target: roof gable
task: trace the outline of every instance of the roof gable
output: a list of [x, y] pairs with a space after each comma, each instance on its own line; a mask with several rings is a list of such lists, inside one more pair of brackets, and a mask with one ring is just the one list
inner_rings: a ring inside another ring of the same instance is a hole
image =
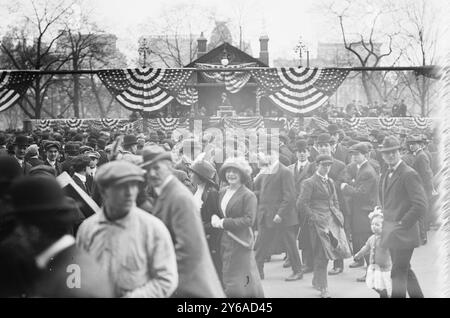
[[195, 63], [221, 64], [221, 57], [222, 59], [224, 48], [227, 52], [231, 57], [230, 65], [236, 64], [249, 63], [253, 62], [257, 64], [257, 67], [268, 67], [268, 65], [253, 57], [243, 51], [232, 45], [227, 42], [223, 43], [205, 54], [199, 58], [193, 61], [184, 67], [195, 67]]

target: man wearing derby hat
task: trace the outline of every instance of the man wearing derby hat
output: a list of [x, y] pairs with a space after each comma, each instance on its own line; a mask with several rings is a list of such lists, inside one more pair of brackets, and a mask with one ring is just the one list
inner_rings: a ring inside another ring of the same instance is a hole
[[138, 164], [142, 163], [142, 157], [137, 155], [136, 156], [137, 148], [137, 144], [138, 144], [136, 136], [132, 135], [125, 135], [123, 138], [122, 148], [119, 152], [116, 159], [119, 160], [125, 160], [127, 161], [138, 165]]
[[344, 218], [342, 213], [339, 208], [335, 183], [328, 175], [333, 163], [333, 158], [329, 155], [319, 155], [316, 159], [316, 163], [317, 169], [315, 174], [303, 182], [300, 196], [297, 200], [297, 206], [301, 212], [307, 216], [313, 250], [314, 266], [313, 287], [320, 291], [320, 296], [324, 298], [330, 297], [328, 290], [327, 277], [327, 270], [328, 260], [333, 259], [333, 260], [346, 258], [351, 256], [350, 248], [344, 230]]
[[179, 279], [179, 285], [173, 296], [178, 297], [224, 297], [224, 293], [210, 255], [201, 220], [199, 208], [192, 194], [173, 174], [172, 154], [160, 146], [152, 145], [143, 148], [143, 162], [140, 166], [147, 170], [147, 184], [152, 187], [157, 196], [153, 209], [153, 214], [162, 220], [169, 230], [175, 245], [175, 252], [177, 256], [177, 263]]
[[46, 159], [44, 162], [45, 165], [48, 165], [52, 167], [56, 170], [57, 174], [58, 175], [62, 173], [62, 168], [60, 163], [59, 162], [60, 150], [61, 146], [59, 142], [57, 141], [48, 141], [44, 144], [44, 148], [46, 152]]
[[392, 284], [392, 298], [406, 298], [406, 290], [411, 298], [422, 298], [423, 294], [419, 285], [417, 278], [411, 268], [410, 261], [415, 248], [421, 244], [418, 220], [425, 215], [427, 207], [427, 199], [419, 175], [411, 168], [401, 160], [400, 153], [400, 142], [395, 136], [388, 136], [383, 141], [380, 151], [387, 165], [388, 169], [382, 174], [379, 187], [379, 200], [384, 218], [381, 236], [381, 246], [385, 248], [389, 248], [392, 260], [392, 268], [391, 272]]
[[[23, 259], [14, 265], [19, 268], [23, 268], [27, 264], [34, 266], [28, 268], [33, 272], [20, 275], [32, 274], [26, 276], [27, 296], [38, 297], [113, 297], [113, 290], [104, 271], [100, 269], [94, 259], [76, 247], [74, 237], [69, 234], [74, 221], [73, 206], [65, 197], [61, 188], [55, 178], [33, 176], [27, 176], [15, 181], [12, 185], [10, 190], [12, 203], [18, 224], [18, 232], [22, 239], [18, 241], [16, 236], [11, 236], [11, 240], [15, 241], [14, 245], [12, 241], [6, 242], [7, 247], [16, 246], [8, 259], [16, 259], [14, 253], [20, 253]], [[6, 274], [14, 277], [14, 272]]]
[[32, 167], [29, 163], [25, 161], [25, 158], [26, 150], [29, 145], [29, 140], [27, 136], [23, 135], [18, 135], [15, 139], [13, 146], [14, 152], [14, 156], [19, 163], [22, 169], [24, 175], [27, 175]]
[[[343, 195], [348, 198], [349, 216], [351, 235], [352, 239], [353, 251], [359, 251], [364, 245], [368, 239], [372, 234], [371, 227], [368, 215], [372, 212], [377, 204], [378, 196], [378, 176], [375, 170], [369, 162], [367, 158], [368, 148], [366, 144], [361, 142], [350, 147], [350, 153], [352, 157], [352, 163], [347, 166], [347, 171], [352, 171], [351, 174], [352, 181], [349, 183], [342, 183], [341, 188]], [[362, 261], [353, 263], [348, 267], [352, 268], [364, 266], [364, 258], [363, 257]], [[359, 282], [365, 282], [365, 275], [358, 279]], [[369, 254], [365, 258], [367, 266], [369, 265]]]
[[100, 212], [91, 216], [80, 226], [77, 237], [77, 244], [95, 258], [108, 275], [114, 287], [116, 297], [162, 298], [170, 297], [177, 285], [178, 279], [175, 254], [170, 235], [167, 229], [159, 219], [137, 207], [136, 200], [140, 183], [144, 182], [145, 171], [133, 164], [125, 161], [113, 161], [99, 167], [95, 180], [99, 187], [103, 202], [103, 208]]

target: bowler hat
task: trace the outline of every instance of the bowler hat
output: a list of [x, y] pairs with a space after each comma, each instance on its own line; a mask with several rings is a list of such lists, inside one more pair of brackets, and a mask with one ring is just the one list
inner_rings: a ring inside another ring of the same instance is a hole
[[245, 159], [246, 158], [239, 157], [235, 157], [233, 158], [229, 158], [225, 160], [219, 171], [219, 175], [221, 180], [226, 180], [225, 176], [225, 172], [230, 168], [234, 168], [241, 172], [241, 183], [246, 183], [250, 178], [252, 171], [252, 169], [248, 163]]
[[42, 212], [52, 213], [63, 210], [69, 210], [73, 208], [65, 198], [63, 191], [58, 182], [53, 178], [32, 176], [24, 176], [15, 181], [10, 187], [11, 200], [15, 213], [20, 215], [27, 214], [32, 214]]
[[320, 155], [316, 157], [316, 163], [319, 164], [332, 164], [333, 162], [333, 160], [331, 156], [327, 155]]
[[319, 135], [316, 142], [318, 143], [316, 144], [329, 144], [331, 142], [331, 138], [330, 134], [326, 133], [323, 133]]
[[203, 160], [201, 160], [194, 162], [194, 164], [190, 167], [186, 167], [190, 170], [196, 174], [200, 177], [214, 185], [216, 185], [216, 184], [213, 178], [214, 178], [216, 171], [213, 165], [207, 161]]
[[328, 130], [329, 134], [334, 134], [339, 132], [339, 127], [335, 124], [331, 124], [328, 126]]
[[299, 152], [304, 152], [308, 150], [308, 146], [307, 141], [303, 139], [300, 139], [296, 141], [296, 151]]
[[123, 139], [123, 146], [125, 147], [129, 147], [129, 146], [137, 144], [137, 140], [136, 136], [132, 135], [125, 135]]
[[98, 185], [102, 188], [108, 187], [110, 186], [133, 181], [144, 182], [144, 177], [145, 171], [138, 166], [134, 164], [124, 160], [119, 160], [106, 163], [100, 166], [94, 178]]
[[381, 146], [380, 147], [379, 151], [381, 152], [385, 152], [389, 151], [396, 150], [400, 149], [401, 147], [399, 140], [394, 136], [388, 136], [386, 137], [385, 137]]
[[363, 142], [360, 142], [356, 144], [351, 146], [349, 150], [350, 153], [356, 153], [358, 152], [362, 154], [367, 154], [369, 150], [367, 144]]
[[172, 161], [172, 157], [171, 153], [167, 151], [162, 147], [158, 145], [151, 145], [149, 146], [145, 146], [142, 151], [143, 161], [143, 162], [144, 163], [140, 164], [140, 167], [144, 168], [149, 166], [160, 160], [168, 160]]
[[29, 146], [29, 140], [27, 136], [23, 135], [19, 135], [15, 138], [14, 145], [21, 146]]

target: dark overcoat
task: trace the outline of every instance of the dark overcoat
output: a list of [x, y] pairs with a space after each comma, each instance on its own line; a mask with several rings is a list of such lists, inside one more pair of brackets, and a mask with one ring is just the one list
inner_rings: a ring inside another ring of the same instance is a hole
[[181, 298], [205, 298], [224, 297], [224, 293], [209, 252], [205, 234], [200, 216], [200, 212], [192, 194], [187, 187], [180, 182], [177, 178], [173, 177], [163, 189], [156, 201], [153, 210], [153, 214], [162, 220], [170, 232], [175, 249], [179, 278], [179, 285], [172, 297]]
[[382, 208], [384, 219], [381, 240], [382, 246], [386, 248], [407, 249], [418, 247], [421, 244], [418, 220], [424, 216], [427, 208], [427, 199], [419, 175], [410, 167], [402, 161], [389, 179], [387, 171], [383, 173], [381, 179], [379, 186], [379, 204]]
[[[223, 223], [224, 230], [221, 239], [221, 250], [223, 266], [222, 276], [225, 290], [227, 297], [243, 297], [247, 298], [264, 297], [264, 294], [256, 264], [255, 258], [253, 250], [254, 238], [252, 227], [256, 217], [257, 203], [256, 196], [248, 189], [243, 184], [233, 195], [228, 203], [225, 211], [221, 210], [221, 214], [225, 216]], [[226, 188], [220, 191], [219, 198], [219, 202], [221, 202], [226, 191]]]

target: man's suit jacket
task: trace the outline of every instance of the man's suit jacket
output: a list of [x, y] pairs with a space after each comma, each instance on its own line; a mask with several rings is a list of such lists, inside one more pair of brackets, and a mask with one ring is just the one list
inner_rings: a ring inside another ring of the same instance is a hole
[[418, 220], [423, 217], [427, 208], [427, 199], [419, 175], [410, 167], [406, 163], [401, 162], [397, 169], [393, 172], [392, 177], [388, 178], [388, 172], [383, 173], [381, 179], [379, 186], [379, 203], [382, 208], [384, 219], [381, 240], [383, 247], [388, 248], [415, 248], [421, 245]]
[[358, 171], [356, 164], [351, 164], [357, 171], [353, 182], [345, 186], [342, 191], [343, 195], [349, 198], [349, 212], [351, 216], [350, 220], [350, 225], [353, 233], [371, 233], [370, 221], [368, 217], [369, 213], [372, 212], [378, 201], [378, 176], [375, 170], [368, 161], [362, 165]]
[[412, 167], [413, 167], [415, 171], [419, 174], [427, 196], [431, 196], [431, 195], [433, 188], [432, 179], [433, 181], [433, 173], [431, 169], [431, 164], [429, 159], [425, 152], [422, 150], [416, 154], [414, 162]]
[[294, 177], [294, 181], [296, 192], [296, 199], [300, 193], [301, 187], [301, 183], [306, 179], [310, 177], [314, 174], [315, 171], [313, 170], [314, 166], [309, 162], [304, 166], [300, 172], [298, 170], [298, 161], [288, 167], [290, 170]]
[[[56, 175], [58, 176], [59, 175], [63, 172], [63, 170], [61, 166], [61, 163], [57, 160], [55, 164]], [[47, 161], [49, 160], [45, 160], [43, 164], [49, 166], [51, 166], [49, 162]]]
[[333, 153], [332, 151], [332, 157], [346, 164], [348, 164], [350, 161], [350, 157], [347, 148], [341, 144], [337, 144], [336, 149]]
[[259, 194], [258, 221], [261, 226], [272, 227], [276, 224], [272, 220], [278, 214], [282, 219], [282, 225], [286, 226], [290, 226], [299, 224], [298, 216], [295, 209], [295, 191], [294, 178], [289, 169], [282, 164], [278, 163], [274, 173], [261, 175], [261, 188]]
[[93, 177], [87, 176], [86, 177], [86, 183], [82, 182], [82, 181], [77, 175], [73, 175], [73, 177], [72, 177], [75, 183], [85, 192], [89, 195], [91, 195], [91, 188], [90, 190], [88, 179]]
[[173, 241], [177, 258], [177, 263], [179, 278], [179, 285], [172, 297], [225, 297], [224, 293], [209, 252], [199, 210], [192, 193], [175, 176], [163, 189], [156, 201], [153, 210], [153, 214], [162, 220], [169, 230]]

